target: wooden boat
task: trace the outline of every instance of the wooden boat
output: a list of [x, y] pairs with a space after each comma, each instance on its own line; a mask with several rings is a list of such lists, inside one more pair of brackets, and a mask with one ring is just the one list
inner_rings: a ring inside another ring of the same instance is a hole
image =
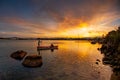
[[37, 49], [40, 50], [47, 50], [58, 49], [58, 46], [38, 46]]

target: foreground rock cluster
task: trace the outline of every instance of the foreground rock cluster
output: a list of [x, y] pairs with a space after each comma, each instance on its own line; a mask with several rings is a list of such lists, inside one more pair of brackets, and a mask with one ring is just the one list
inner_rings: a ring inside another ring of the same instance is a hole
[[[108, 65], [110, 65], [112, 68], [115, 75], [116, 75], [116, 79], [113, 79], [111, 77], [111, 80], [120, 80], [120, 31], [120, 27], [116, 30], [112, 31], [108, 33], [104, 39], [104, 43], [103, 41], [102, 46], [100, 49], [97, 50], [100, 50], [103, 55], [104, 53], [103, 64]], [[119, 76], [119, 79], [117, 79], [118, 78]]]
[[26, 57], [22, 63], [25, 67], [38, 67], [42, 66], [42, 57], [37, 55], [30, 55]]
[[19, 51], [14, 52], [10, 55], [11, 57], [18, 60], [22, 60], [27, 54], [28, 53], [22, 50], [17, 50]]
[[23, 60], [22, 63], [23, 66], [28, 67], [41, 67], [42, 65], [42, 57], [41, 56], [36, 54], [37, 55], [30, 55], [26, 56], [27, 54], [28, 53], [22, 50], [19, 50], [15, 52], [10, 55], [13, 59], [19, 60]]

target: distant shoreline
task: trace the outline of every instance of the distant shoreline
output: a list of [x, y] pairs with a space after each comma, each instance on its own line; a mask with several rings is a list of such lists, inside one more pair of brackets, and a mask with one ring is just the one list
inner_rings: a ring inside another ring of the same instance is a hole
[[92, 38], [19, 38], [13, 37], [15, 38], [0, 38], [0, 40], [89, 40], [102, 39], [100, 37]]

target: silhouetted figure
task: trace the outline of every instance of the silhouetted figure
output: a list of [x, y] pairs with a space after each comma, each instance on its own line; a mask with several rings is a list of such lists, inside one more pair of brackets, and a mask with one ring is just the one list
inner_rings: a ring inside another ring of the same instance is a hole
[[51, 43], [51, 47], [54, 47], [53, 43], [52, 45]]
[[40, 46], [41, 41], [39, 39], [38, 42], [38, 46]]

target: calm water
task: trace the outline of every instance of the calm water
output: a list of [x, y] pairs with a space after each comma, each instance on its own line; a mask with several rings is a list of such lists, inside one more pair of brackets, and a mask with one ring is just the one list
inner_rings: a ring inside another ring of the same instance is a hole
[[[37, 45], [37, 41], [24, 41], [10, 40], [12, 41], [6, 40], [0, 40], [0, 80], [110, 80], [112, 72], [111, 73], [111, 68], [108, 66], [103, 65], [102, 62], [103, 55], [96, 49], [102, 45], [97, 44], [93, 45], [89, 43], [91, 42], [85, 41], [47, 41], [43, 41], [42, 45], [50, 45], [50, 43], [53, 43], [59, 46], [59, 49], [52, 52], [50, 50], [42, 51], [41, 50], [40, 54], [42, 57], [43, 64], [41, 67], [37, 68], [27, 68], [21, 65], [22, 61], [18, 61], [10, 57], [10, 54], [18, 50], [23, 50], [28, 52], [28, 56], [30, 54], [38, 54], [36, 47]], [[98, 65], [94, 63], [97, 61], [95, 60], [98, 59], [102, 61], [98, 64]]]

